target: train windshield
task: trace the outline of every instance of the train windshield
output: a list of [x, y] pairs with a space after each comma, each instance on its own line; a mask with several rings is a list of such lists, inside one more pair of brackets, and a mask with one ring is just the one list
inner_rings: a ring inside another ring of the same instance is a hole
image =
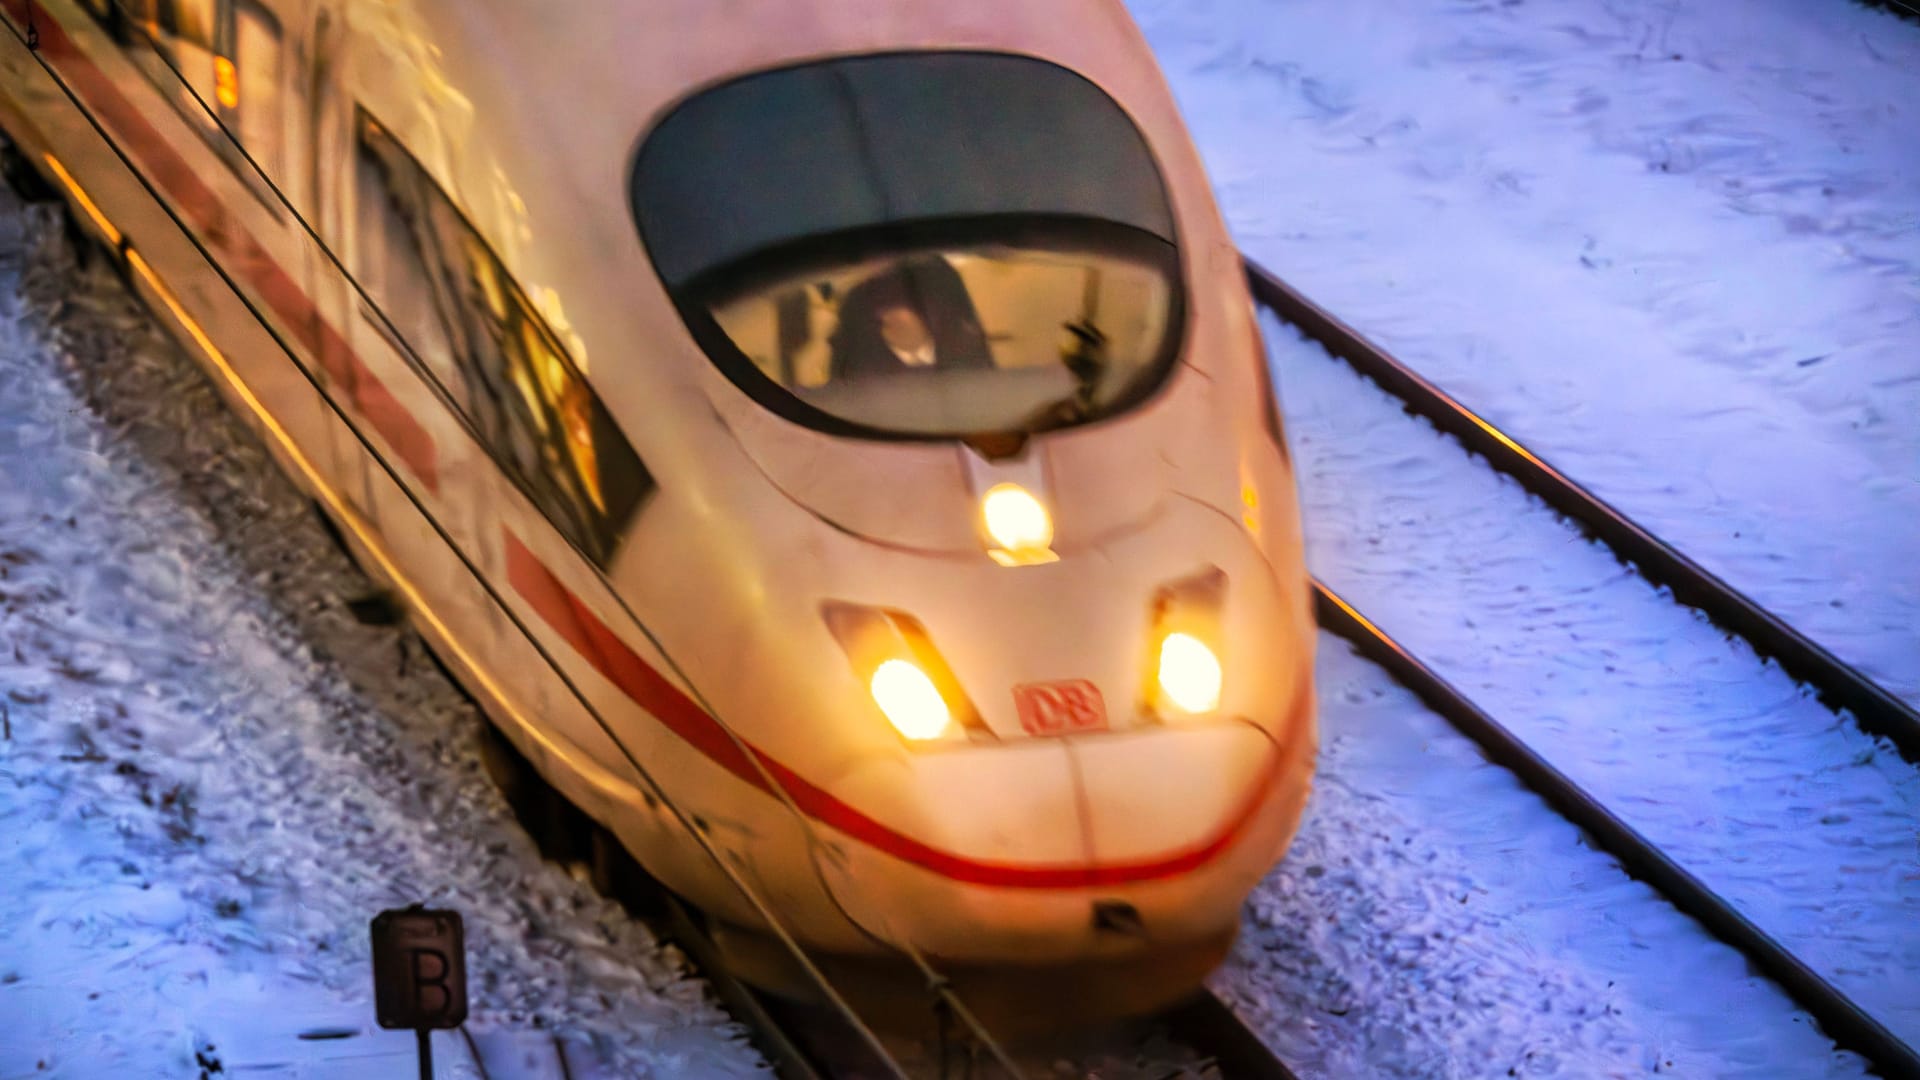
[[1159, 173], [1138, 129], [1111, 98], [1076, 73], [1032, 58], [980, 53], [908, 53], [839, 59], [757, 74], [703, 91], [674, 108], [643, 142], [633, 173], [634, 212], [650, 255], [695, 337], [733, 381], [766, 406], [794, 420], [837, 433], [896, 438], [945, 438], [1042, 431], [1114, 415], [1151, 394], [1174, 366], [1183, 308], [1172, 214]]
[[709, 312], [730, 342], [766, 378], [807, 405], [851, 425], [897, 433], [940, 435], [1047, 430], [1111, 412], [1157, 374], [1168, 336], [1171, 287], [1163, 266], [1120, 252], [999, 245], [933, 247], [789, 274], [717, 299]]

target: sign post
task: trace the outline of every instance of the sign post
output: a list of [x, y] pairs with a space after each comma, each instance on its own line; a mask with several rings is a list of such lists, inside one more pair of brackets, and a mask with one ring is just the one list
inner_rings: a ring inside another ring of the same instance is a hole
[[379, 1025], [386, 1029], [411, 1029], [416, 1031], [421, 1080], [432, 1080], [430, 1030], [459, 1028], [467, 1016], [464, 956], [464, 930], [460, 914], [452, 910], [429, 910], [417, 904], [404, 909], [391, 909], [376, 915], [371, 924], [376, 1014]]

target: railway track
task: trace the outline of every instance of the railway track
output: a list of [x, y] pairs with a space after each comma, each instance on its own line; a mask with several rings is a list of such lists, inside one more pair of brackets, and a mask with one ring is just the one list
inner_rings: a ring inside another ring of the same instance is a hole
[[1863, 1055], [1884, 1077], [1920, 1077], [1920, 1056], [1846, 995], [1603, 804], [1325, 586], [1315, 582], [1316, 615], [1324, 628], [1351, 642], [1362, 655], [1380, 665], [1481, 749], [1489, 759], [1510, 771], [1617, 860], [1627, 874], [1645, 882], [1721, 940], [1738, 949], [1820, 1023], [1836, 1044]]
[[[1813, 687], [1827, 706], [1852, 713], [1862, 729], [1892, 740], [1909, 762], [1920, 760], [1920, 718], [1912, 709], [1550, 466], [1250, 259], [1246, 269], [1256, 300], [1437, 426], [1608, 546], [1617, 557], [1722, 628], [1745, 638], [1759, 655], [1775, 659], [1787, 673]], [[1323, 584], [1315, 581], [1316, 616], [1323, 627], [1347, 640], [1480, 747], [1489, 759], [1509, 770], [1619, 862], [1626, 872], [1653, 887], [1715, 936], [1738, 949], [1820, 1023], [1836, 1044], [1861, 1054], [1881, 1076], [1920, 1077], [1920, 1055], [1820, 974], [1445, 680]]]
[[[752, 1041], [783, 1080], [866, 1079], [904, 1075], [930, 1078], [1002, 1076], [1008, 1071], [953, 1025], [941, 1024], [925, 1037], [886, 1036], [891, 1063], [872, 1052], [843, 1012], [790, 1002], [757, 990], [731, 975], [701, 913], [689, 907], [646, 873], [608, 833], [550, 789], [511, 745], [489, 728], [483, 738], [482, 761], [545, 856], [582, 877], [677, 944], [708, 980], [729, 1012], [750, 1030]], [[1295, 1076], [1220, 1000], [1204, 990], [1164, 1013], [1109, 1030], [1077, 1034], [1069, 1042], [1012, 1048], [1022, 1076], [1097, 1075], [1112, 1080], [1294, 1080]]]
[[1250, 258], [1244, 264], [1255, 299], [1423, 417], [1585, 530], [1652, 583], [1668, 588], [1677, 602], [1700, 610], [1722, 628], [1745, 639], [1760, 656], [1775, 659], [1788, 674], [1814, 688], [1827, 705], [1850, 712], [1864, 731], [1889, 738], [1909, 762], [1920, 763], [1920, 713], [1572, 480], [1422, 377]]

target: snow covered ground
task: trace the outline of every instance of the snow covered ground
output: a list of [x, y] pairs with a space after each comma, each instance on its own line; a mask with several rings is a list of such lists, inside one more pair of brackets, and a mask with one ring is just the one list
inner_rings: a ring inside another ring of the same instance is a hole
[[[110, 273], [75, 274], [55, 230], [22, 271], [19, 212], [0, 208], [0, 644], [0, 927], [0, 1077], [165, 1077], [274, 1065], [286, 1076], [410, 1075], [412, 1036], [373, 1029], [367, 922], [376, 911], [417, 901], [458, 908], [466, 917], [474, 1031], [482, 1041], [550, 1055], [555, 1035], [569, 1044], [574, 1076], [741, 1076], [759, 1072], [756, 1057], [676, 956], [619, 909], [541, 860], [477, 765], [478, 714], [396, 630], [359, 626], [341, 602], [366, 587], [300, 498]], [[452, 1037], [440, 1043], [441, 1076], [472, 1075]], [[351, 1040], [302, 1041], [330, 1029], [362, 1032]]]
[[1323, 633], [1318, 668], [1323, 744], [1316, 789], [1295, 847], [1251, 899], [1237, 951], [1210, 982], [1302, 1077], [1313, 1078], [1638, 1077], [1860, 1077], [1860, 1059], [1840, 1052], [1768, 981], [1755, 975], [1740, 954], [1710, 938], [1645, 886], [1626, 878], [1610, 858], [1583, 846], [1580, 833], [1373, 665], [1352, 656], [1342, 641]]
[[[1394, 610], [1396, 637], [1905, 1038], [1920, 1038], [1920, 885], [1912, 857], [1920, 778], [1737, 643], [1660, 594], [1539, 504], [1290, 330], [1272, 322], [1266, 332], [1277, 365], [1296, 374], [1286, 402], [1307, 516], [1315, 524], [1310, 559], [1365, 614]], [[1248, 944], [1222, 978], [1278, 1045], [1298, 1052], [1316, 1075], [1343, 1076], [1360, 1063], [1388, 1075], [1488, 1075], [1525, 1061], [1538, 1075], [1629, 1075], [1658, 1066], [1679, 1075], [1857, 1075], [1861, 1065], [1809, 1031], [1809, 1021], [1733, 954], [1582, 844], [1574, 830], [1374, 669], [1328, 638], [1319, 671], [1325, 748], [1309, 827], [1255, 900]], [[1367, 972], [1366, 955], [1382, 958], [1370, 984], [1344, 987], [1326, 969]], [[1305, 876], [1344, 859], [1337, 881]], [[1477, 1064], [1504, 1055], [1500, 1070]]]
[[1920, 700], [1920, 362], [1920, 25], [1840, 0], [1375, 0], [1362, 4], [1275, 0], [1129, 0], [1178, 95], [1239, 240], [1256, 258], [1679, 548], [1908, 700]]
[[1864, 735], [1743, 645], [1668, 598], [1451, 441], [1403, 415], [1398, 402], [1276, 323], [1268, 332], [1279, 364], [1294, 373], [1289, 405], [1308, 510], [1317, 524], [1312, 559], [1360, 611], [1393, 613], [1390, 632], [1568, 774], [1908, 1041], [1920, 1045], [1920, 774], [1881, 741]]
[[[1237, 235], [1249, 252], [1630, 514], [1908, 699], [1920, 702], [1920, 574], [1920, 291], [1920, 27], [1843, 3], [1387, 0], [1361, 5], [1258, 0], [1130, 0], [1183, 105]], [[1286, 328], [1269, 326], [1269, 343], [1298, 460], [1313, 569], [1907, 1037], [1920, 1042], [1920, 887], [1913, 822], [1920, 807], [1915, 771], [1637, 579]], [[1254, 902], [1247, 946], [1218, 981], [1311, 1073], [1633, 1075], [1796, 1075], [1857, 1071], [1858, 1061], [1828, 1054], [1776, 992], [1745, 986], [1746, 968], [1600, 861], [1584, 863], [1564, 824], [1473, 770], [1473, 755], [1419, 709], [1382, 704], [1405, 696], [1334, 643], [1322, 664], [1323, 776], [1298, 847]], [[1331, 972], [1378, 951], [1392, 958], [1374, 982], [1344, 988]], [[1537, 978], [1537, 1011], [1510, 996]], [[1408, 860], [1433, 870], [1427, 878], [1392, 872]], [[1477, 919], [1436, 901], [1459, 894]]]

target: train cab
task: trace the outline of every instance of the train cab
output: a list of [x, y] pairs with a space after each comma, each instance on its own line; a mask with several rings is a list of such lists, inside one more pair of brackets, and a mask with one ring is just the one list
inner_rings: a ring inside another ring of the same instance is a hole
[[[845, 912], [887, 910], [868, 930], [974, 966], [1107, 965], [1151, 957], [1189, 986], [1225, 949], [1241, 898], [1284, 846], [1299, 813], [1312, 751], [1309, 622], [1282, 447], [1259, 411], [1270, 405], [1248, 326], [1214, 327], [1218, 296], [1191, 302], [1197, 281], [1170, 191], [1146, 136], [1114, 99], [1083, 75], [1037, 56], [951, 49], [835, 57], [727, 78], [673, 104], [642, 140], [630, 176], [634, 222], [666, 293], [704, 359], [729, 385], [713, 396], [716, 415], [783, 507], [813, 520], [781, 584], [793, 605], [762, 646], [812, 691], [786, 690], [823, 738], [885, 718], [898, 745], [867, 748], [848, 766], [834, 796], [879, 809], [896, 843], [856, 846], [821, 873]], [[1231, 366], [1192, 355], [1226, 335]], [[1200, 284], [1244, 303], [1238, 280]], [[789, 632], [813, 621], [814, 647], [804, 650]]]

